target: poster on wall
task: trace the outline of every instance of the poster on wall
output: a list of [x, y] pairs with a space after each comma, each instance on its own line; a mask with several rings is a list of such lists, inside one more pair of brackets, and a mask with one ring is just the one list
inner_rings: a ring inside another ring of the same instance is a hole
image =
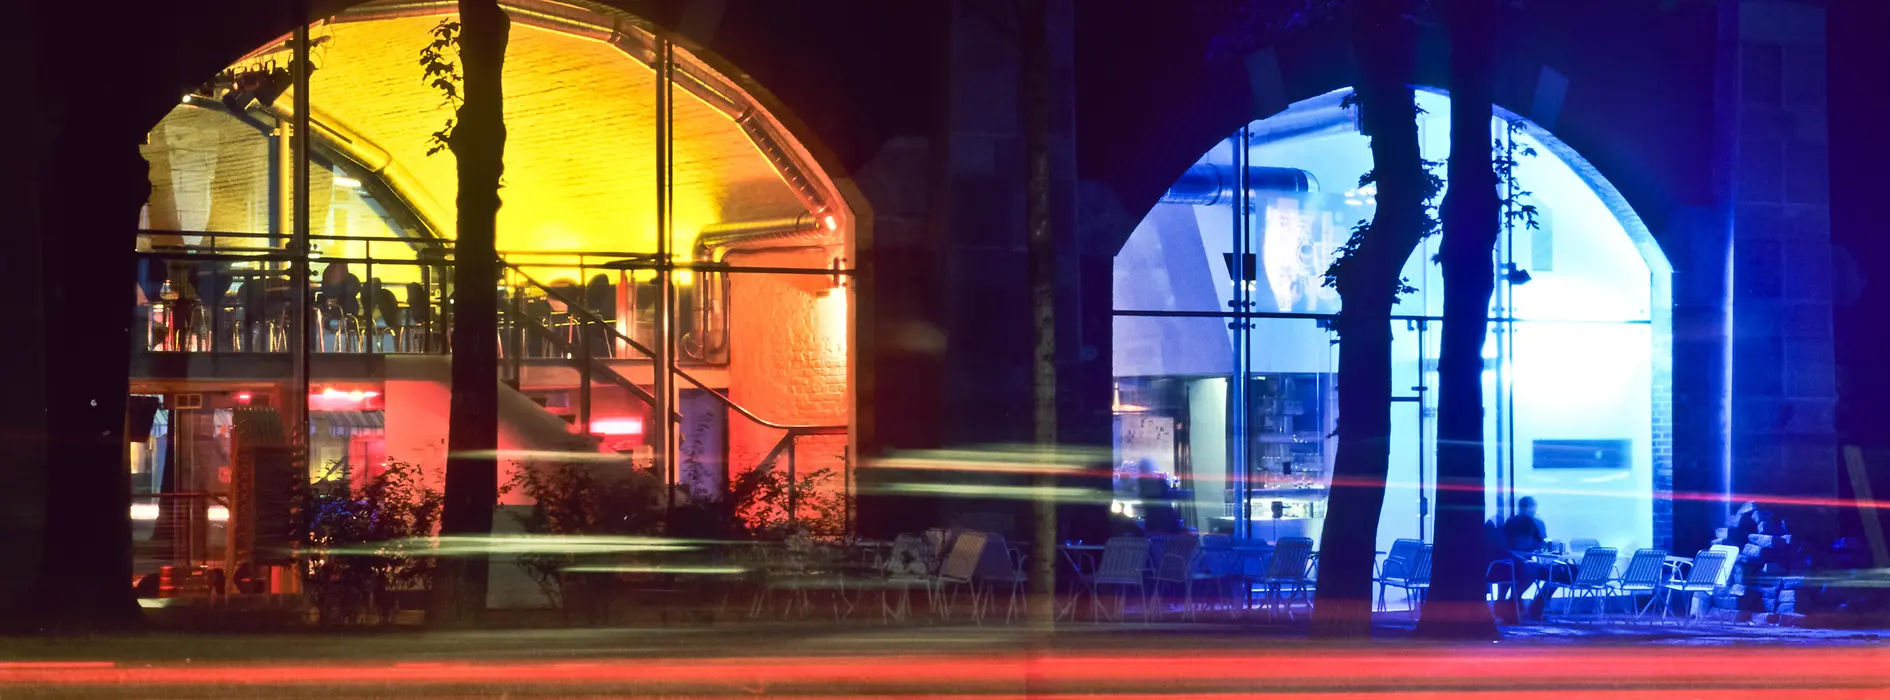
[[1141, 465], [1145, 459], [1149, 464], [1141, 468], [1152, 467], [1153, 472], [1170, 475], [1175, 474], [1176, 436], [1174, 418], [1165, 416], [1139, 415], [1116, 416], [1116, 439], [1121, 469], [1133, 465]]
[[708, 497], [724, 493], [727, 488], [727, 464], [728, 448], [727, 425], [728, 408], [716, 397], [703, 390], [690, 389], [678, 392], [682, 420], [678, 437], [678, 464], [677, 481], [697, 497]]

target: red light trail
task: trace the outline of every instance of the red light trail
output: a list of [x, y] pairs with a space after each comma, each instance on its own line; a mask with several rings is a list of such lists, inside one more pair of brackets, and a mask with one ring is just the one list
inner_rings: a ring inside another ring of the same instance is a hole
[[1028, 676], [1032, 693], [1071, 697], [1229, 697], [1233, 694], [1261, 694], [1270, 697], [1492, 697], [1534, 691], [1579, 693], [1570, 697], [1671, 698], [1676, 690], [1708, 690], [1713, 698], [1890, 697], [1890, 650], [1873, 647], [1700, 649], [1688, 647], [1591, 648], [1502, 646], [1439, 648], [1376, 647], [1357, 651], [1176, 652], [1172, 651], [1055, 654], [1032, 660], [1024, 654], [625, 659], [538, 662], [514, 660], [392, 663], [266, 663], [134, 665], [105, 662], [19, 662], [0, 664], [0, 691], [32, 687], [119, 692], [202, 686], [359, 689], [508, 688], [560, 693], [598, 687], [625, 694], [701, 695], [808, 694], [824, 697], [906, 695], [984, 697], [1020, 694]]

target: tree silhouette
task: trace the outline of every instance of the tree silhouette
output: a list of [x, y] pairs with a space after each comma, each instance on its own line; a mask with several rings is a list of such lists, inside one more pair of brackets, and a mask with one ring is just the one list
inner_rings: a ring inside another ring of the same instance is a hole
[[1420, 635], [1455, 638], [1494, 638], [1498, 634], [1486, 600], [1487, 547], [1484, 541], [1485, 471], [1483, 396], [1483, 350], [1495, 280], [1493, 253], [1500, 229], [1501, 205], [1490, 145], [1494, 95], [1493, 65], [1496, 0], [1441, 0], [1450, 39], [1451, 146], [1447, 174], [1450, 185], [1441, 210], [1443, 233], [1438, 256], [1444, 288], [1444, 317], [1439, 361], [1435, 549], [1432, 586], [1419, 627]]
[[[442, 535], [484, 535], [491, 533], [497, 501], [497, 287], [500, 278], [496, 244], [496, 225], [506, 132], [503, 121], [501, 73], [511, 22], [495, 0], [459, 0], [460, 22], [457, 33], [463, 88], [456, 117], [436, 139], [443, 141], [456, 159], [458, 180], [452, 339], [452, 379]], [[475, 623], [485, 607], [489, 562], [484, 554], [476, 553], [443, 561], [432, 596], [429, 625], [457, 626]]]

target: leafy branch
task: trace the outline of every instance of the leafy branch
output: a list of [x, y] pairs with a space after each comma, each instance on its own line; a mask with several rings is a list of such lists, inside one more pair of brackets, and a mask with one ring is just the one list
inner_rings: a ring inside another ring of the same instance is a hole
[[1495, 153], [1493, 161], [1498, 180], [1504, 191], [1502, 203], [1505, 226], [1512, 231], [1518, 223], [1528, 230], [1538, 230], [1540, 226], [1538, 219], [1539, 211], [1535, 204], [1523, 204], [1522, 199], [1533, 196], [1533, 192], [1522, 187], [1516, 169], [1522, 157], [1534, 157], [1538, 155], [1533, 147], [1518, 145], [1516, 137], [1526, 129], [1526, 122], [1518, 119], [1506, 122], [1504, 138], [1494, 140]]
[[[1359, 258], [1361, 248], [1373, 230], [1373, 220], [1361, 219], [1354, 225], [1348, 238], [1336, 251], [1336, 255], [1324, 274], [1322, 285], [1328, 288], [1338, 289], [1341, 280], [1353, 274], [1354, 262]], [[1439, 233], [1441, 226], [1437, 213], [1440, 196], [1444, 189], [1445, 181], [1436, 172], [1445, 165], [1445, 161], [1421, 160], [1425, 176], [1423, 186], [1424, 214], [1420, 239]], [[1358, 187], [1362, 190], [1375, 187], [1378, 181], [1375, 168], [1360, 177]], [[1393, 297], [1419, 291], [1409, 283], [1408, 278], [1399, 278]]]
[[[461, 25], [455, 16], [440, 20], [430, 31], [432, 39], [420, 52], [419, 64], [423, 69], [423, 80], [443, 94], [443, 100], [440, 107], [457, 109], [462, 102], [461, 87], [464, 78], [460, 72], [460, 43]], [[456, 123], [455, 117], [448, 117], [443, 128], [432, 133], [428, 139], [428, 157], [449, 148]]]

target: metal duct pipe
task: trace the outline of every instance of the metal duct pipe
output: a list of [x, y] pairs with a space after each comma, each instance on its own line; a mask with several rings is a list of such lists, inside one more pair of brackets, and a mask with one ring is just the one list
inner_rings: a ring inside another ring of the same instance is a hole
[[[1165, 203], [1200, 205], [1232, 204], [1237, 190], [1238, 171], [1230, 167], [1206, 164], [1198, 164], [1188, 169], [1163, 195], [1159, 201]], [[1299, 169], [1254, 166], [1248, 169], [1248, 185], [1251, 192], [1309, 192], [1317, 190], [1317, 181], [1310, 173]]]
[[[718, 262], [729, 252], [737, 249], [818, 246], [830, 244], [839, 224], [833, 215], [809, 212], [790, 217], [707, 225], [699, 231], [695, 251], [696, 261]], [[727, 348], [727, 303], [729, 279], [726, 273], [704, 270], [699, 273], [695, 301], [699, 338], [694, 349], [684, 346], [684, 350], [699, 360], [708, 361]]]
[[829, 207], [823, 196], [807, 175], [789, 148], [785, 146], [767, 126], [764, 119], [751, 109], [734, 118], [736, 123], [776, 171], [801, 203], [811, 212], [824, 216]]
[[790, 217], [706, 225], [700, 230], [696, 243], [697, 260], [713, 262], [718, 261], [721, 253], [729, 249], [752, 246], [763, 243], [773, 246], [796, 243], [820, 244], [837, 230], [838, 223], [833, 215], [808, 212]]

